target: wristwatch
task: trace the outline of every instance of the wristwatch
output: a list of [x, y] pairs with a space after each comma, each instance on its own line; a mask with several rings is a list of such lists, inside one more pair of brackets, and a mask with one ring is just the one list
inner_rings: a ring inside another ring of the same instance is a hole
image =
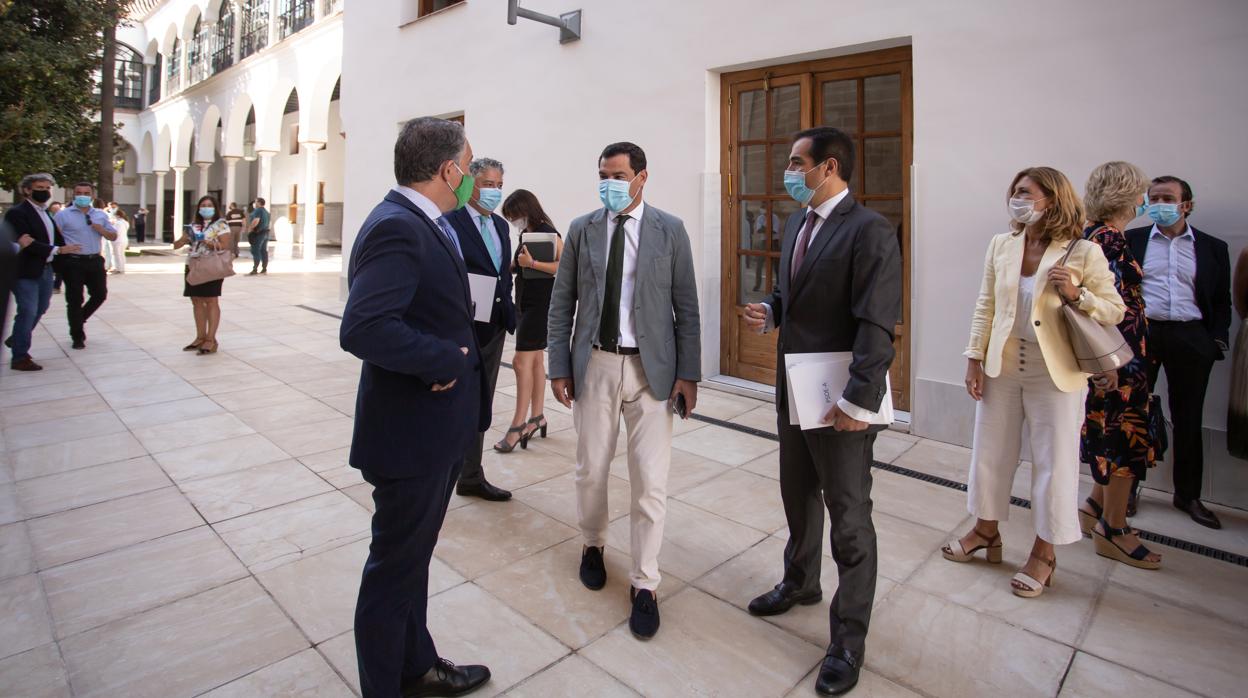
[[1082, 305], [1086, 299], [1088, 293], [1086, 287], [1080, 287], [1078, 296], [1075, 301], [1076, 305]]

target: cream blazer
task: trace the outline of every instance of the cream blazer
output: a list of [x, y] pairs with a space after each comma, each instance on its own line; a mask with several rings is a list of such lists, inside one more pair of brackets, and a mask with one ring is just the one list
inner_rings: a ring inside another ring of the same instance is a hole
[[[986, 255], [982, 282], [973, 316], [970, 338], [964, 356], [983, 361], [985, 374], [990, 377], [1000, 376], [1004, 349], [1014, 324], [1025, 241], [1025, 234], [1002, 233], [993, 237]], [[1080, 371], [1071, 346], [1066, 324], [1061, 315], [1062, 302], [1059, 294], [1047, 280], [1048, 271], [1062, 259], [1070, 242], [1052, 242], [1044, 254], [1036, 273], [1036, 292], [1030, 314], [1041, 350], [1054, 384], [1063, 392], [1073, 392], [1084, 388], [1089, 374]], [[1081, 239], [1067, 262], [1074, 284], [1089, 291], [1077, 307], [1104, 325], [1117, 325], [1124, 318], [1126, 307], [1115, 286], [1115, 280], [1099, 244]]]

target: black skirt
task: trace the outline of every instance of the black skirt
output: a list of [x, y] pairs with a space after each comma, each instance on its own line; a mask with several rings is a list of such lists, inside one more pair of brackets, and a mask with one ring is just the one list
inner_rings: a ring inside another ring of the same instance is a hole
[[189, 273], [189, 264], [184, 269], [184, 297], [220, 297], [222, 293], [223, 279], [202, 283], [204, 284], [192, 285], [185, 282], [185, 278]]

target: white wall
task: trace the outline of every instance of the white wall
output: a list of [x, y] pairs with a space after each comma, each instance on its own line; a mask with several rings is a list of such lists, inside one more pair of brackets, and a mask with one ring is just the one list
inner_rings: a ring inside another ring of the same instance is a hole
[[[473, 149], [507, 164], [507, 187], [533, 189], [561, 228], [573, 217], [597, 207], [595, 164], [603, 145], [630, 139], [646, 149], [651, 165], [646, 200], [685, 219], [701, 266], [706, 375], [719, 372], [719, 72], [911, 43], [914, 81], [913, 365], [915, 429], [950, 441], [966, 441], [970, 401], [961, 398], [965, 342], [988, 237], [1005, 229], [1004, 191], [1015, 171], [1041, 163], [1064, 170], [1080, 190], [1093, 166], [1110, 159], [1130, 159], [1151, 175], [1173, 174], [1188, 178], [1197, 194], [1195, 225], [1228, 241], [1234, 255], [1248, 240], [1237, 174], [1248, 156], [1242, 125], [1248, 113], [1248, 91], [1233, 88], [1248, 65], [1248, 4], [1238, 0], [1101, 0], [1054, 0], [1042, 6], [1019, 0], [877, 0], [870, 2], [794, 0], [762, 6], [751, 0], [653, 0], [585, 4], [582, 41], [560, 46], [555, 28], [526, 21], [508, 27], [502, 3], [472, 2], [399, 28], [397, 0], [383, 0], [373, 12], [347, 12], [344, 28], [344, 84], [366, 85], [384, 74], [414, 76], [400, 88], [358, 90], [342, 105], [349, 130], [344, 238], [348, 242], [371, 207], [392, 184], [391, 153], [398, 122], [415, 116], [463, 113]], [[1226, 395], [1214, 389], [1206, 406], [1206, 425], [1223, 429]], [[572, 7], [564, 0], [526, 0], [525, 7], [555, 15]], [[1213, 386], [1224, 385], [1228, 371], [1224, 363], [1215, 370]]]

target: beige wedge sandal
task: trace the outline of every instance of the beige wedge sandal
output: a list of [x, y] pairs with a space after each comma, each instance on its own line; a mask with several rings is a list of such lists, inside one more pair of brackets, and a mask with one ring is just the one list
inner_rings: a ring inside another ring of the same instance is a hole
[[986, 543], [965, 550], [961, 539], [954, 539], [941, 548], [941, 552], [945, 559], [956, 562], [963, 563], [972, 561], [976, 552], [984, 549], [987, 562], [994, 564], [1002, 563], [1003, 546], [999, 530], [993, 537], [989, 538], [983, 535], [977, 530], [973, 530], [974, 534]]
[[1043, 583], [1022, 571], [1017, 572], [1012, 579], [1011, 588], [1015, 595], [1026, 598], [1034, 598], [1039, 596], [1043, 593], [1045, 588], [1053, 586], [1056, 567], [1056, 560], [1048, 560], [1032, 556], [1028, 559], [1036, 559], [1048, 566], [1051, 570]]

